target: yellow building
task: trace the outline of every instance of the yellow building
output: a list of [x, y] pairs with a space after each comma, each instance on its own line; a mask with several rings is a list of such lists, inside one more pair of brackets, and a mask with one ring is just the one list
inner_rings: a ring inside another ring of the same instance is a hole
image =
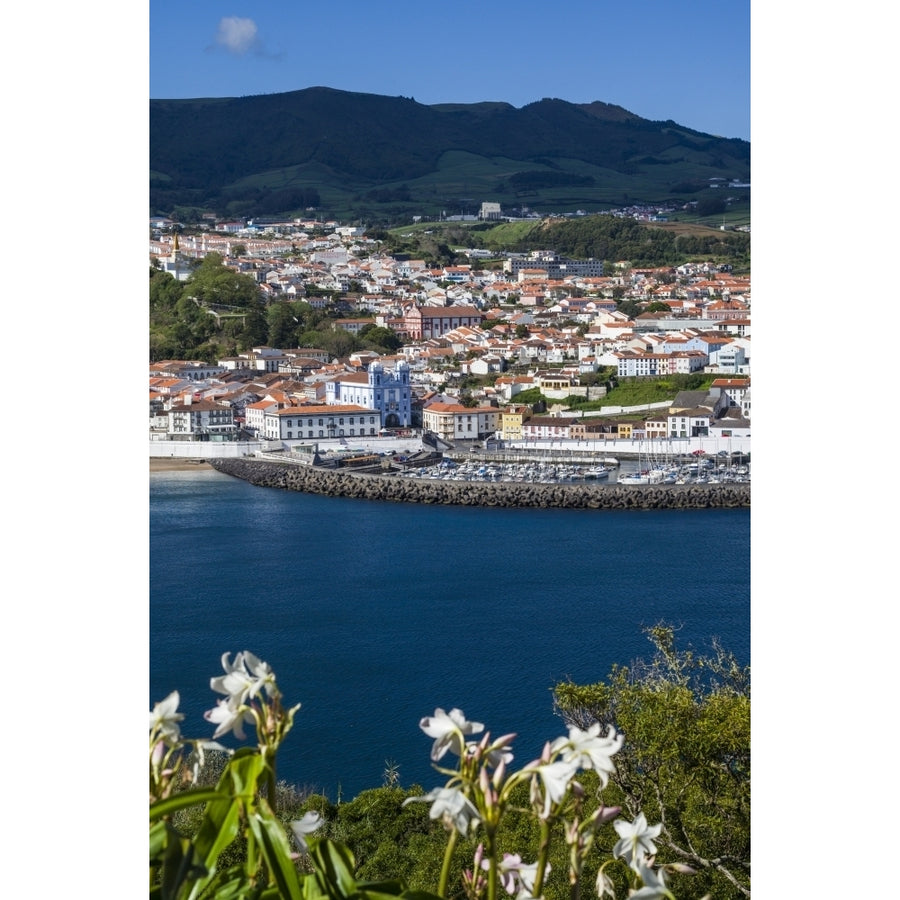
[[531, 409], [527, 406], [512, 406], [501, 411], [501, 439], [510, 441], [522, 439], [522, 428], [523, 422], [529, 418], [531, 414]]

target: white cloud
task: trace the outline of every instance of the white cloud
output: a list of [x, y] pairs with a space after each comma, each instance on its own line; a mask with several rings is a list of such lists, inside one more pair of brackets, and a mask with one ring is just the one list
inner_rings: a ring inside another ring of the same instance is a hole
[[219, 23], [215, 42], [232, 53], [240, 55], [259, 48], [259, 41], [257, 35], [257, 27], [254, 21], [250, 19], [234, 17], [224, 17]]

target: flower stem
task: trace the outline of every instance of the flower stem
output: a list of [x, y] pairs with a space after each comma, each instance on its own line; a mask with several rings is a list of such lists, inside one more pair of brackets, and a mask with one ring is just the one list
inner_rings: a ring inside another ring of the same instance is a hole
[[276, 752], [274, 747], [270, 746], [261, 747], [264, 763], [265, 761], [266, 798], [273, 813], [276, 812]]
[[446, 897], [452, 856], [457, 842], [458, 832], [454, 829], [449, 836], [444, 858], [437, 892], [440, 897]]
[[550, 825], [548, 821], [541, 819], [540, 824], [540, 843], [534, 888], [534, 897], [541, 897], [542, 893], [543, 883], [548, 859], [551, 836]]
[[274, 765], [274, 759], [273, 762], [273, 766], [268, 769], [267, 780], [267, 797], [269, 805], [273, 812], [276, 812], [276, 783]]
[[488, 847], [489, 868], [488, 879], [488, 892], [487, 896], [488, 900], [496, 900], [498, 879], [498, 868], [495, 845], [493, 839], [487, 841]]

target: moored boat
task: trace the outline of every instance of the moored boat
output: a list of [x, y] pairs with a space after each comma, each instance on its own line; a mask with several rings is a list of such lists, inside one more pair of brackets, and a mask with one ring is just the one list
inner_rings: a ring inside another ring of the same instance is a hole
[[623, 485], [641, 485], [650, 484], [651, 480], [649, 472], [635, 472], [618, 476], [617, 483]]

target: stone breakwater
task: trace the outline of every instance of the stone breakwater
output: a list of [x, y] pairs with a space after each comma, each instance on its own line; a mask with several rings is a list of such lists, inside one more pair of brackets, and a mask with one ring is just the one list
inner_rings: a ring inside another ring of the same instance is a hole
[[693, 509], [750, 507], [750, 484], [620, 486], [589, 484], [538, 484], [511, 482], [484, 483], [422, 480], [321, 469], [310, 466], [251, 459], [217, 459], [208, 461], [216, 470], [259, 486], [347, 498], [424, 504], [520, 508], [629, 509]]

